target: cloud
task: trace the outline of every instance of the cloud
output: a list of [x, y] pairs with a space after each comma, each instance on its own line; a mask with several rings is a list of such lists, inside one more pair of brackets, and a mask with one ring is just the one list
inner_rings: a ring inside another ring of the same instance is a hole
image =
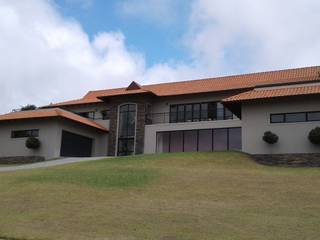
[[1, 34], [0, 43], [1, 54], [0, 59], [0, 86], [1, 92], [0, 101], [6, 104], [1, 104], [0, 112], [4, 112], [28, 103], [34, 103], [38, 105], [47, 104], [52, 101], [58, 101], [83, 96], [89, 89], [116, 87], [125, 85], [140, 76], [144, 68], [144, 57], [138, 53], [130, 52], [125, 45], [125, 38], [121, 32], [106, 32], [98, 34], [91, 41], [78, 22], [63, 18], [49, 2], [38, 0], [22, 1], [0, 1], [0, 30]]
[[195, 61], [200, 61], [201, 65], [223, 72], [231, 72], [252, 71], [277, 68], [296, 67], [308, 65], [315, 65], [319, 64], [320, 44], [318, 40], [320, 36], [320, 23], [319, 18], [320, 2], [316, 0], [308, 0], [304, 1], [294, 0], [282, 0], [284, 1], [270, 0], [251, 1], [249, 0], [230, 0], [226, 1], [212, 0], [201, 0], [193, 2], [192, 12], [189, 31], [186, 37], [186, 43], [191, 49], [191, 53]]
[[[178, 60], [159, 63], [147, 68], [143, 53], [130, 51], [126, 45], [126, 39], [122, 32], [103, 32], [96, 34], [91, 40], [78, 21], [62, 17], [51, 1], [39, 0], [22, 1], [18, 0], [0, 0], [0, 78], [1, 100], [0, 112], [5, 112], [29, 103], [40, 105], [80, 97], [89, 90], [125, 86], [134, 80], [144, 83], [166, 82], [253, 71], [267, 70], [314, 65], [319, 65], [320, 47], [320, 23], [318, 16], [320, 5], [319, 0], [285, 0], [281, 1], [271, 0], [252, 1], [248, 0], [230, 0], [226, 1], [212, 0], [193, 0], [185, 36], [181, 41], [191, 58], [188, 63]], [[132, 17], [149, 20], [154, 24], [161, 24], [179, 9], [172, 3], [177, 1], [133, 0], [123, 2], [122, 8]], [[166, 27], [172, 27], [169, 23]]]

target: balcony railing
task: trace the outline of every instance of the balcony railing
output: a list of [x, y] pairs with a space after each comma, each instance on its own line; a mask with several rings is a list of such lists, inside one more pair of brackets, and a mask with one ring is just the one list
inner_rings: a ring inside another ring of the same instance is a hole
[[187, 113], [181, 116], [177, 115], [173, 115], [173, 117], [171, 113], [171, 119], [170, 117], [170, 113], [168, 112], [164, 112], [160, 113], [155, 113], [147, 114], [146, 117], [146, 125], [158, 124], [169, 123], [177, 123], [190, 122], [211, 121], [225, 120], [237, 118], [233, 115], [224, 115], [217, 117], [211, 117], [207, 116], [205, 117], [197, 115], [196, 117], [191, 114], [192, 113], [189, 114]]

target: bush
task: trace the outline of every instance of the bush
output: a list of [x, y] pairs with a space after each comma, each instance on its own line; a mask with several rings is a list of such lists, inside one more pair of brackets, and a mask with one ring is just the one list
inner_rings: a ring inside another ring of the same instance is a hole
[[41, 144], [38, 138], [32, 137], [30, 137], [26, 140], [26, 144], [25, 144], [27, 148], [32, 149], [37, 149], [39, 148]]
[[312, 129], [309, 133], [308, 137], [311, 143], [316, 144], [320, 144], [320, 127], [315, 127], [317, 128]]
[[276, 134], [271, 132], [272, 131], [266, 131], [264, 134], [263, 139], [266, 143], [270, 144], [274, 144], [278, 142], [279, 138]]

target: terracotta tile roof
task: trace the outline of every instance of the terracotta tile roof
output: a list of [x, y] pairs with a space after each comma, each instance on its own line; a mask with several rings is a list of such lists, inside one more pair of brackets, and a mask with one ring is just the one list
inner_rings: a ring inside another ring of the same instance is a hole
[[150, 92], [157, 96], [169, 96], [189, 94], [213, 92], [242, 89], [250, 89], [258, 86], [282, 84], [300, 83], [314, 81], [319, 79], [320, 66], [316, 66], [314, 67], [310, 67], [275, 71], [255, 73], [239, 75], [219, 77], [198, 80], [194, 80], [177, 82], [146, 85], [141, 85], [141, 89], [129, 90], [127, 88], [109, 89], [105, 90], [91, 91], [81, 99], [50, 105], [48, 106], [61, 106], [82, 104], [98, 103], [102, 101], [98, 97], [105, 97], [122, 95], [143, 93]]
[[293, 96], [305, 95], [309, 95], [320, 94], [320, 85], [315, 85], [311, 86], [304, 86], [296, 87], [278, 88], [266, 89], [260, 88], [262, 89], [256, 89], [235, 95], [225, 99], [223, 99], [223, 102], [237, 102], [253, 100], [260, 99], [264, 99], [280, 97]]
[[59, 108], [50, 108], [48, 109], [41, 109], [29, 111], [24, 111], [8, 113], [9, 114], [0, 115], [0, 122], [5, 121], [19, 120], [30, 119], [36, 119], [47, 118], [60, 117], [79, 123], [98, 129], [107, 132], [108, 130], [104, 127], [97, 123], [86, 118], [80, 116], [71, 112], [63, 110]]

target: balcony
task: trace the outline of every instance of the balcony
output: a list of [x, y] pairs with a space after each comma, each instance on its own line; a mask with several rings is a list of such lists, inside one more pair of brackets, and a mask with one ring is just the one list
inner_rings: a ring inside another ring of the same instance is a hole
[[236, 117], [228, 112], [228, 113], [225, 111], [220, 114], [209, 114], [206, 111], [205, 115], [204, 113], [199, 114], [192, 112], [184, 112], [180, 114], [165, 112], [159, 113], [155, 113], [147, 114], [146, 117], [146, 125], [160, 124], [171, 123], [182, 123], [191, 122], [212, 121], [216, 121], [225, 120], [236, 119]]

